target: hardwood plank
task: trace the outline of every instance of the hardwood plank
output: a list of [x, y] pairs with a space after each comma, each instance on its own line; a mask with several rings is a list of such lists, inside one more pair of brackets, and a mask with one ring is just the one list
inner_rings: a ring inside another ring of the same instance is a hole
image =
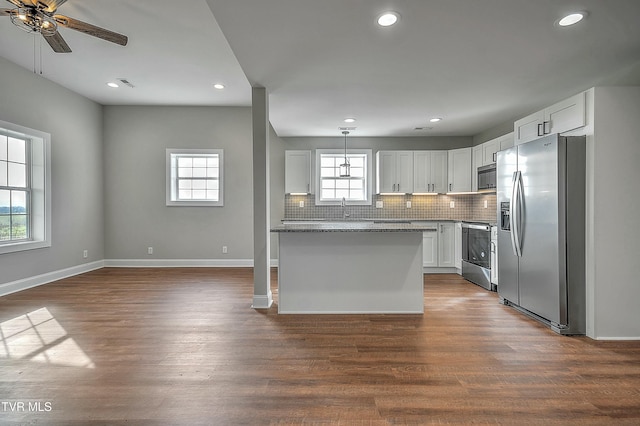
[[[107, 268], [0, 298], [0, 424], [40, 423], [49, 425], [122, 424], [335, 424], [362, 425], [457, 423], [566, 425], [635, 424], [640, 423], [640, 342], [601, 342], [582, 337], [560, 336], [510, 308], [499, 304], [496, 296], [454, 275], [425, 275], [425, 315], [277, 315], [277, 306], [264, 311], [251, 310], [253, 270], [245, 268], [211, 268], [131, 269]], [[274, 295], [277, 300], [276, 273], [272, 273]], [[33, 410], [16, 410], [20, 401]]]

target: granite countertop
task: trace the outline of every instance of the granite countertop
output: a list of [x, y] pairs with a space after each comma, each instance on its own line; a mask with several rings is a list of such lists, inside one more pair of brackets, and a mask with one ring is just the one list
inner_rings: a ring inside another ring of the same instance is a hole
[[288, 223], [276, 226], [271, 228], [271, 232], [276, 232], [280, 233], [285, 232], [423, 232], [436, 231], [436, 227], [406, 223], [388, 223], [356, 221], [342, 221], [344, 222], [321, 221], [313, 222], [310, 221], [302, 223]]
[[391, 223], [414, 224], [418, 222], [456, 222], [479, 223], [487, 224], [491, 226], [495, 226], [497, 225], [496, 221], [479, 220], [469, 219], [462, 220], [458, 219], [445, 219], [431, 218], [427, 219], [413, 218], [349, 218], [345, 219], [329, 218], [291, 218], [287, 219], [283, 219], [281, 222], [288, 224], [315, 223]]

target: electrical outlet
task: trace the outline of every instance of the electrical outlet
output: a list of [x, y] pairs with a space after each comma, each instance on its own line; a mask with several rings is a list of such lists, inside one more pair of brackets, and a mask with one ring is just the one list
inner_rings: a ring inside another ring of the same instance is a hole
[[222, 246], [222, 253], [224, 254], [228, 253], [228, 247], [226, 246]]
[[406, 201], [406, 208], [410, 209], [412, 206], [412, 202], [410, 201]]
[[148, 247], [148, 255], [152, 255], [153, 253], [153, 247]]
[[376, 201], [376, 208], [383, 208], [383, 201], [379, 200], [380, 201]]
[[300, 200], [302, 201], [299, 201], [299, 206], [300, 208], [304, 208], [304, 200]]
[[484, 208], [487, 209], [488, 207], [488, 201], [486, 200], [484, 200]]
[[88, 258], [88, 250], [84, 250], [83, 253], [83, 258]]
[[450, 207], [451, 209], [455, 208], [455, 203], [454, 201], [450, 201]]

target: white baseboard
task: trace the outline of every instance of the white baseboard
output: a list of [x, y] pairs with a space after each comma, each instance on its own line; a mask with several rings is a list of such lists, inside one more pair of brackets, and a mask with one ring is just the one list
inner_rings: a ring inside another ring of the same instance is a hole
[[254, 293], [253, 299], [253, 303], [251, 307], [254, 309], [267, 309], [271, 307], [273, 303], [272, 294], [270, 290], [268, 295], [255, 295]]
[[3, 284], [0, 284], [0, 297], [13, 293], [42, 285], [55, 281], [84, 273], [103, 268], [104, 266], [104, 261], [98, 261], [80, 265], [27, 278]]
[[254, 267], [253, 259], [105, 259], [104, 264], [105, 267], [155, 267], [159, 268], [174, 267]]

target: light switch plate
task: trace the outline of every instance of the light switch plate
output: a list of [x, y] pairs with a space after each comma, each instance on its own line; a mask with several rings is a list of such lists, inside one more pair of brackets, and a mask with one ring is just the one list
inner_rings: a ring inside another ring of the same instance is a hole
[[450, 207], [451, 209], [455, 208], [455, 203], [454, 201], [450, 201]]
[[485, 209], [488, 208], [488, 201], [486, 200], [484, 200], [484, 207]]
[[299, 201], [299, 206], [300, 208], [304, 208], [304, 200], [300, 200], [302, 201]]
[[408, 209], [412, 207], [412, 202], [410, 201], [406, 201], [406, 208], [408, 208]]
[[376, 201], [376, 208], [383, 208], [383, 201], [379, 200], [381, 201]]

